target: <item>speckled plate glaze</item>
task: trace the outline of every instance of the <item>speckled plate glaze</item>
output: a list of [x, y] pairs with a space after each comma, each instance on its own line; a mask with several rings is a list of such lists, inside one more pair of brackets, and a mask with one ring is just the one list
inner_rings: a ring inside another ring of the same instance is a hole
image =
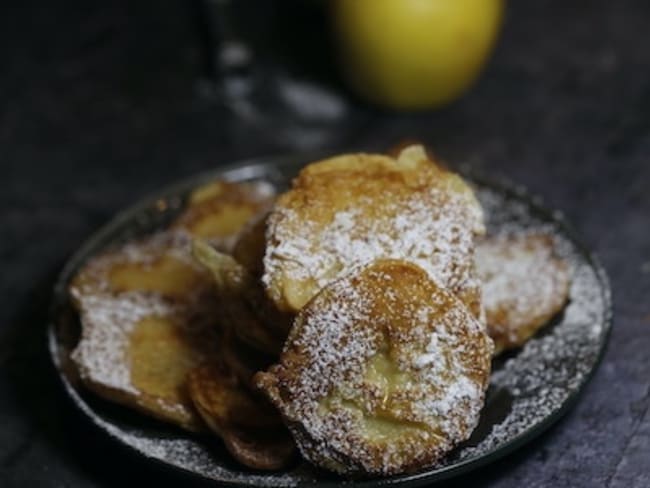
[[[550, 211], [523, 189], [507, 183], [491, 181], [465, 171], [466, 178], [473, 183], [485, 210], [489, 232], [494, 233], [533, 229], [545, 230], [555, 236], [559, 252], [571, 264], [573, 275], [569, 304], [561, 315], [519, 350], [495, 361], [493, 374], [481, 420], [471, 439], [453, 451], [441, 465], [418, 473], [349, 483], [360, 486], [403, 485], [418, 486], [449, 478], [498, 459], [529, 441], [551, 425], [571, 406], [597, 366], [611, 329], [611, 300], [607, 277], [595, 257], [580, 244], [559, 213]], [[342, 480], [300, 461], [290, 470], [269, 474], [247, 470], [233, 461], [216, 438], [193, 436], [97, 398], [81, 388], [67, 359], [79, 336], [79, 325], [66, 291], [68, 282], [84, 261], [106, 247], [158, 229], [178, 213], [189, 190], [203, 182], [220, 177], [235, 181], [263, 179], [283, 189], [308, 158], [295, 156], [253, 160], [199, 175], [165, 189], [121, 213], [88, 240], [66, 265], [55, 287], [49, 338], [50, 351], [65, 388], [74, 402], [97, 427], [143, 456], [206, 479], [232, 485], [271, 487], [307, 485], [336, 486]]]

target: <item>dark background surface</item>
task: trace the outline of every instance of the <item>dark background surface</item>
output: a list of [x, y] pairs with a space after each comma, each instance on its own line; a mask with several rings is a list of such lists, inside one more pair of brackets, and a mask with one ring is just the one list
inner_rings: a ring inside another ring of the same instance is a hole
[[[237, 159], [284, 152], [290, 148], [232, 121], [220, 107], [201, 94], [202, 57], [192, 4], [180, 1], [158, 2], [3, 1], [0, 17], [0, 486], [97, 487], [144, 483], [172, 487], [183, 480], [129, 455], [91, 428], [66, 399], [47, 357], [44, 336], [52, 282], [66, 258], [116, 211], [165, 183]], [[451, 486], [528, 487], [573, 486], [649, 487], [650, 481], [650, 107], [650, 3], [645, 0], [517, 0], [510, 3], [506, 25], [496, 53], [479, 85], [459, 103], [434, 113], [399, 115], [363, 110], [363, 123], [341, 124], [339, 135], [324, 147], [332, 152], [349, 147], [383, 148], [404, 138], [422, 139], [453, 164], [464, 163], [521, 182], [567, 215], [589, 246], [599, 254], [610, 275], [615, 300], [615, 324], [605, 359], [576, 407], [550, 431], [517, 452], [456, 482]]]

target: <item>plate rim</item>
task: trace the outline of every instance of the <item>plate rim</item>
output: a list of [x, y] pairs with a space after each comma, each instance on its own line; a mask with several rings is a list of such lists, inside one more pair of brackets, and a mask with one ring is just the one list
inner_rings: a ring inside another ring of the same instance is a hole
[[[201, 474], [188, 468], [149, 455], [135, 446], [126, 442], [103, 424], [109, 423], [101, 418], [85, 400], [65, 372], [61, 362], [61, 351], [57, 331], [57, 313], [67, 292], [67, 284], [72, 274], [91, 253], [92, 249], [109, 234], [158, 200], [174, 196], [212, 178], [223, 178], [227, 180], [239, 181], [264, 176], [267, 180], [271, 174], [268, 168], [290, 164], [294, 160], [308, 161], [317, 160], [332, 154], [331, 152], [320, 151], [307, 153], [294, 153], [246, 158], [195, 173], [164, 185], [117, 211], [85, 239], [68, 257], [57, 275], [54, 285], [48, 313], [47, 334], [48, 351], [58, 377], [73, 404], [93, 426], [109, 436], [117, 444], [162, 467], [197, 479], [218, 482], [231, 487], [261, 486], [244, 480], [219, 479]], [[530, 428], [506, 441], [495, 450], [439, 468], [389, 477], [354, 480], [299, 480], [295, 486], [316, 486], [328, 488], [348, 484], [361, 487], [407, 484], [414, 487], [443, 481], [478, 469], [505, 457], [536, 438], [555, 424], [576, 405], [601, 364], [609, 342], [613, 325], [613, 308], [611, 286], [606, 270], [598, 256], [585, 245], [574, 228], [566, 219], [563, 213], [546, 207], [542, 198], [504, 176], [489, 176], [475, 168], [461, 165], [453, 169], [471, 181], [502, 192], [509, 197], [523, 201], [538, 214], [559, 227], [584, 258], [595, 274], [603, 304], [603, 331], [597, 355], [590, 369], [584, 376], [573, 393], [567, 396], [559, 407]], [[256, 471], [252, 476], [261, 475]]]

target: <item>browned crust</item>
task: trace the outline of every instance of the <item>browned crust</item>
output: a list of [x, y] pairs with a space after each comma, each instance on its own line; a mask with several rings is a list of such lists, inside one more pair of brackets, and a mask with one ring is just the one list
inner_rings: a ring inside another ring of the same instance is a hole
[[279, 196], [268, 219], [263, 281], [267, 294], [278, 310], [295, 313], [324, 286], [356, 266], [381, 258], [405, 259], [416, 263], [429, 272], [432, 277], [464, 299], [477, 316], [481, 315], [479, 285], [473, 274], [473, 238], [483, 232], [482, 211], [472, 191], [458, 175], [444, 170], [428, 158], [420, 147], [411, 147], [404, 150], [397, 159], [377, 154], [349, 154], [310, 164], [294, 179], [291, 190]]
[[[455, 445], [468, 437], [476, 424], [489, 378], [492, 344], [483, 327], [453, 295], [441, 289], [417, 266], [402, 261], [380, 260], [349, 275], [326, 287], [301, 310], [297, 317], [278, 364], [255, 376], [256, 384], [271, 400], [284, 416], [304, 457], [323, 468], [347, 474], [386, 475], [413, 471], [434, 464]], [[445, 341], [440, 352], [455, 366], [429, 372], [413, 366], [426, 357], [427, 342], [435, 335]], [[380, 372], [376, 383], [368, 376], [374, 356], [388, 353], [387, 376]], [[373, 430], [377, 421], [379, 426], [394, 426], [394, 434], [376, 435]], [[403, 380], [391, 391], [383, 382], [402, 374]], [[424, 405], [428, 405], [441, 415], [432, 415]]]
[[252, 394], [231, 374], [222, 365], [212, 364], [197, 368], [191, 372], [188, 378], [188, 386], [191, 397], [198, 411], [209, 428], [221, 438], [229, 451], [239, 462], [254, 469], [269, 470], [281, 469], [292, 461], [295, 450], [295, 446], [275, 409], [263, 399]]

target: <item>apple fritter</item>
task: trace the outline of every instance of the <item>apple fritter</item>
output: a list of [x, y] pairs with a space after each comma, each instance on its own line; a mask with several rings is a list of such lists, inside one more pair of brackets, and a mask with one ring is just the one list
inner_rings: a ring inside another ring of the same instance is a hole
[[275, 328], [268, 325], [275, 320], [288, 320], [282, 313], [273, 313], [269, 307], [265, 307], [266, 298], [260, 285], [247, 270], [232, 257], [216, 250], [205, 241], [195, 240], [193, 244], [193, 253], [196, 259], [210, 271], [215, 282], [218, 302], [223, 311], [223, 325], [228, 328], [243, 342], [271, 356], [277, 356], [282, 348], [286, 334], [278, 333]]
[[241, 463], [252, 468], [266, 470], [281, 469], [292, 461], [295, 451], [295, 445], [275, 408], [263, 398], [253, 394], [220, 364], [212, 363], [198, 367], [191, 372], [188, 379], [189, 392], [196, 408], [209, 428], [221, 438], [229, 452]]
[[488, 332], [495, 342], [496, 353], [509, 349], [520, 347], [565, 306], [569, 295], [570, 277], [568, 263], [555, 255], [553, 239], [550, 235], [535, 233], [490, 237], [478, 243], [475, 256], [478, 273], [483, 283], [483, 298], [486, 314]]
[[237, 238], [238, 234], [247, 223], [257, 215], [266, 211], [274, 199], [275, 190], [269, 183], [260, 181], [245, 183], [235, 183], [218, 180], [195, 189], [188, 198], [187, 207], [183, 212], [172, 224], [172, 228], [188, 235], [192, 238], [201, 238], [207, 240], [214, 246], [223, 251], [229, 252]]
[[273, 198], [274, 189], [266, 182], [238, 183], [215, 181], [193, 191], [188, 198], [187, 207], [168, 230], [143, 240], [130, 242], [90, 260], [75, 276], [70, 286], [71, 298], [81, 315], [82, 337], [72, 357], [86, 386], [106, 398], [138, 409], [191, 430], [198, 430], [204, 425], [193, 408], [185, 388], [186, 373], [217, 352], [217, 323], [221, 316], [214, 298], [214, 286], [210, 274], [192, 258], [190, 237], [202, 235], [221, 248], [230, 248], [248, 221], [265, 212]]
[[428, 157], [421, 146], [412, 146], [403, 150], [397, 158], [373, 154], [349, 154], [310, 164], [303, 169], [293, 183], [292, 189], [278, 197], [268, 219], [263, 281], [268, 295], [279, 310], [295, 313], [326, 285], [344, 275], [354, 268], [380, 258], [403, 259], [417, 264], [439, 285], [452, 291], [461, 298], [477, 317], [481, 316], [480, 285], [473, 271], [474, 238], [484, 232], [482, 209], [471, 189], [458, 175], [443, 169]]
[[489, 378], [493, 345], [483, 326], [454, 295], [437, 285], [423, 269], [406, 261], [378, 260], [326, 286], [298, 314], [278, 363], [255, 377], [256, 384], [280, 410], [305, 458], [326, 469], [345, 474], [388, 475], [412, 471], [436, 464], [455, 445], [468, 438], [477, 424]]
[[168, 421], [190, 430], [201, 430], [204, 424], [193, 408], [185, 386], [186, 374], [217, 352], [217, 328], [215, 322], [218, 314], [213, 296], [214, 291], [209, 274], [193, 261], [186, 245], [179, 247], [176, 237], [168, 233], [162, 233], [145, 240], [129, 243], [92, 259], [81, 269], [70, 285], [70, 293], [79, 312], [82, 329], [81, 339], [71, 356], [85, 385], [104, 398], [132, 407], [162, 420]]

